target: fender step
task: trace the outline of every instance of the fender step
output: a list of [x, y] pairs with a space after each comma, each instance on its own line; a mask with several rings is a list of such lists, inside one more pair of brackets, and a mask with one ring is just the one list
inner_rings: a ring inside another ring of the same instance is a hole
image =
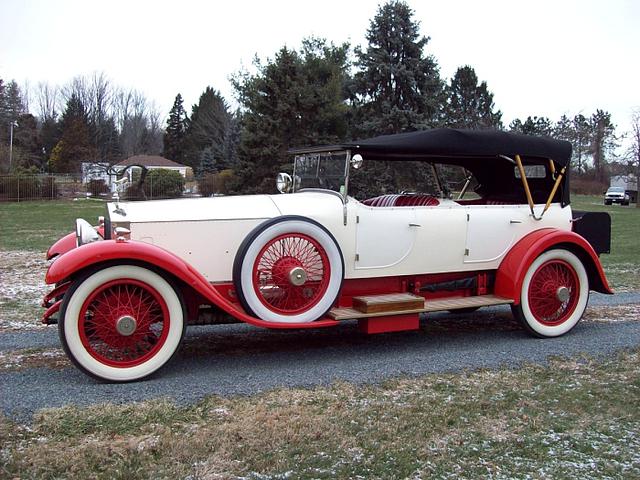
[[[400, 315], [406, 315], [412, 313], [417, 313], [443, 311], [476, 307], [480, 307], [513, 303], [513, 299], [491, 295], [487, 295], [464, 297], [455, 297], [436, 300], [424, 300], [420, 297], [410, 294], [400, 294], [412, 297], [410, 301], [415, 301], [415, 296], [421, 301], [421, 306], [413, 308], [401, 308], [394, 310], [364, 312], [356, 308], [343, 307], [341, 308], [334, 308], [329, 312], [328, 316], [336, 320], [356, 319]], [[367, 298], [370, 304], [376, 304], [375, 298], [380, 297], [382, 303], [389, 303], [388, 299], [391, 295], [379, 295], [381, 296], [358, 297], [354, 297], [354, 307], [356, 304], [356, 298]]]

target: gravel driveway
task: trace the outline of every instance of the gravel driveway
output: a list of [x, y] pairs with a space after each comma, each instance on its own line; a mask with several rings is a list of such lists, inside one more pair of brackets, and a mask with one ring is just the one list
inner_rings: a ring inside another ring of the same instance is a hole
[[[530, 337], [512, 320], [508, 307], [485, 308], [470, 316], [445, 314], [431, 315], [422, 320], [420, 331], [369, 336], [359, 333], [355, 322], [349, 322], [336, 328], [313, 331], [269, 331], [242, 324], [216, 327], [190, 327], [183, 348], [170, 364], [146, 381], [124, 384], [105, 384], [96, 382], [72, 367], [61, 354], [56, 327], [36, 331], [0, 332], [0, 360], [4, 359], [4, 366], [0, 368], [0, 407], [3, 413], [17, 420], [28, 421], [34, 412], [42, 408], [63, 406], [68, 404], [83, 405], [105, 402], [122, 403], [165, 397], [171, 398], [180, 404], [194, 403], [206, 395], [226, 395], [249, 394], [280, 387], [325, 385], [335, 381], [346, 381], [359, 383], [376, 382], [398, 376], [481, 368], [514, 367], [527, 362], [544, 363], [549, 356], [583, 354], [599, 356], [640, 345], [640, 323], [638, 319], [640, 293], [628, 293], [612, 296], [592, 295], [587, 318], [569, 334], [556, 339], [542, 340]], [[11, 366], [11, 357], [38, 358], [33, 365], [28, 362]]]

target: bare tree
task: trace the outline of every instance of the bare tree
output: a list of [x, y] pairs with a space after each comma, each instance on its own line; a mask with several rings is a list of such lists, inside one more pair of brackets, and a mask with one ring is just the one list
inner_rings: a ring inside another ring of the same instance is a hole
[[632, 130], [631, 135], [632, 143], [630, 149], [629, 155], [631, 166], [635, 167], [636, 185], [637, 192], [636, 197], [636, 208], [640, 208], [640, 108], [636, 108], [632, 114]]
[[48, 84], [49, 83], [39, 82], [35, 89], [35, 99], [37, 110], [37, 115], [41, 122], [45, 122], [51, 120], [55, 120], [57, 113], [61, 110], [59, 102], [60, 102], [60, 92], [59, 87]]

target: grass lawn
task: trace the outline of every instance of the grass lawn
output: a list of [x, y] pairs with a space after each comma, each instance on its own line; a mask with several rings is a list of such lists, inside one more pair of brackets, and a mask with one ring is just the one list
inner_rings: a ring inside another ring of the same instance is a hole
[[75, 229], [75, 218], [83, 218], [93, 224], [97, 224], [97, 217], [105, 214], [105, 202], [98, 200], [89, 200], [81, 199], [76, 201], [66, 200], [56, 201], [4, 202], [0, 203], [0, 250], [31, 250], [41, 252], [45, 252], [54, 241]]
[[521, 369], [429, 375], [416, 379], [393, 380], [378, 386], [335, 385], [316, 389], [283, 389], [249, 397], [223, 398], [211, 397], [194, 406], [181, 408], [166, 400], [130, 405], [103, 405], [87, 408], [66, 408], [40, 412], [29, 429], [0, 417], [0, 478], [69, 478], [314, 479], [355, 478], [399, 479], [404, 478], [566, 478], [640, 478], [640, 367], [640, 352], [634, 351], [605, 360], [582, 358], [551, 360], [547, 366], [527, 366]]

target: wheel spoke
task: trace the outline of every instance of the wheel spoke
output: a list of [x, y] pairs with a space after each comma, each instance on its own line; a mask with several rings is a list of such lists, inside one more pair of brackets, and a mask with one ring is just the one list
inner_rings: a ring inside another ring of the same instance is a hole
[[[290, 233], [275, 238], [266, 244], [256, 258], [254, 266], [254, 288], [261, 302], [271, 310], [277, 313], [288, 315], [294, 315], [309, 309], [319, 302], [327, 288], [330, 276], [329, 262], [325, 252], [318, 242], [304, 234]], [[302, 285], [294, 285], [290, 277], [292, 269], [303, 269], [306, 279]]]
[[[99, 361], [108, 365], [118, 367], [129, 367], [143, 363], [154, 355], [162, 345], [168, 333], [169, 325], [169, 317], [167, 305], [160, 294], [151, 286], [137, 280], [123, 279], [109, 282], [99, 287], [88, 296], [81, 309], [79, 318], [81, 339], [90, 354]], [[118, 328], [118, 321], [125, 316], [133, 318], [136, 323], [134, 331], [128, 335], [121, 334]], [[157, 325], [157, 328], [151, 329], [151, 325]]]
[[[571, 265], [562, 260], [550, 260], [539, 267], [533, 275], [530, 281], [528, 295], [530, 309], [535, 318], [544, 325], [554, 326], [563, 323], [571, 316], [577, 305], [577, 291], [578, 281], [575, 271]], [[568, 299], [562, 302], [559, 297], [560, 293], [564, 289], [568, 290]]]

